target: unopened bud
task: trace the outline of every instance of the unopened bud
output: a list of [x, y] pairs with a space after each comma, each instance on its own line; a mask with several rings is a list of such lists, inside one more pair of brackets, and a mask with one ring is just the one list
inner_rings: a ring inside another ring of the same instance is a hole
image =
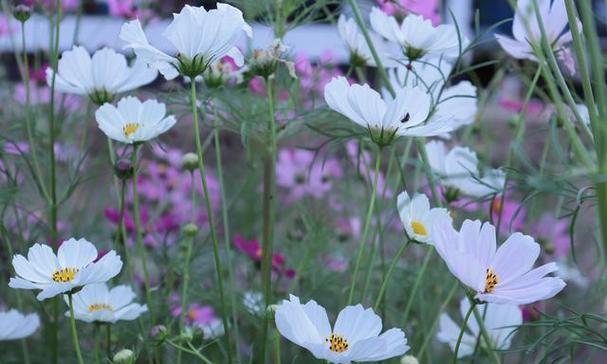
[[417, 358], [411, 355], [406, 355], [402, 357], [400, 363], [403, 364], [419, 364], [419, 362]]
[[15, 7], [13, 11], [13, 15], [18, 21], [22, 22], [26, 22], [31, 16], [32, 12], [32, 8], [29, 6], [22, 4], [20, 4]]
[[190, 223], [184, 226], [182, 230], [183, 230], [184, 235], [189, 236], [191, 237], [196, 235], [198, 232], [198, 227], [196, 224]]
[[272, 304], [266, 307], [266, 316], [268, 320], [274, 320], [276, 312], [278, 308], [278, 305], [276, 304]]
[[166, 326], [162, 325], [155, 325], [150, 329], [149, 334], [152, 339], [159, 341], [163, 341], [167, 337], [168, 333]]
[[117, 161], [116, 162], [114, 168], [114, 172], [117, 177], [122, 180], [126, 180], [131, 178], [133, 176], [134, 170], [132, 163], [129, 159], [123, 158], [122, 158]]
[[197, 340], [202, 339], [204, 335], [203, 331], [199, 326], [195, 325], [193, 326], [186, 326], [182, 331], [180, 334], [180, 339], [185, 341], [190, 342]]
[[183, 156], [182, 161], [182, 168], [185, 170], [189, 171], [193, 171], [197, 169], [198, 167], [198, 162], [199, 162], [197, 154], [193, 153], [187, 153]]
[[114, 355], [112, 360], [114, 364], [131, 364], [135, 363], [135, 359], [136, 359], [135, 355], [132, 350], [126, 349], [122, 349]]

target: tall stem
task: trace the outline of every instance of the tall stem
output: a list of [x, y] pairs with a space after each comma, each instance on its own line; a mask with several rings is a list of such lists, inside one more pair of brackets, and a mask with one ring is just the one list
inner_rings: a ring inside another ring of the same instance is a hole
[[404, 311], [403, 318], [403, 325], [406, 325], [412, 306], [414, 300], [421, 284], [422, 279], [424, 276], [432, 256], [433, 250], [430, 246], [423, 261], [420, 271], [417, 274], [416, 281], [415, 279], [414, 285], [411, 291]]
[[73, 300], [72, 293], [68, 293], [69, 306], [70, 316], [70, 320], [71, 332], [74, 346], [79, 364], [85, 364], [81, 353], [76, 325], [75, 320], [73, 305]]
[[407, 240], [404, 244], [402, 244], [397, 253], [394, 257], [387, 272], [379, 291], [376, 301], [375, 300], [374, 310], [377, 311], [382, 301], [387, 287], [391, 278], [393, 271], [406, 249], [410, 244], [411, 240]]
[[476, 302], [472, 302], [468, 311], [465, 317], [459, 333], [455, 348], [454, 349], [453, 359], [452, 363], [457, 364], [459, 350], [464, 333], [467, 326], [467, 323], [470, 317], [474, 311], [476, 306]]
[[223, 281], [223, 270], [219, 252], [219, 245], [210, 197], [207, 185], [203, 151], [200, 136], [200, 132], [198, 112], [197, 99], [196, 82], [192, 79], [191, 86], [191, 105], [193, 117], [193, 123], [196, 148], [198, 159], [198, 164], [203, 190], [213, 246], [213, 250], [214, 260], [217, 277], [217, 281], [220, 299], [221, 311], [222, 320], [225, 332], [224, 338], [227, 351], [228, 363], [232, 363], [232, 359], [230, 333], [226, 311], [226, 305]]
[[380, 172], [381, 163], [383, 152], [382, 148], [379, 148], [376, 157], [376, 161], [372, 185], [371, 197], [369, 203], [364, 225], [363, 232], [358, 252], [353, 274], [347, 302], [348, 306], [352, 303], [354, 292], [361, 263], [370, 227], [370, 224], [374, 209], [377, 192], [378, 179]]
[[138, 189], [138, 175], [139, 171], [138, 164], [138, 153], [140, 148], [140, 144], [134, 144], [132, 153], [133, 179], [132, 185], [134, 217], [136, 229], [136, 244], [141, 261], [144, 277], [144, 285], [146, 293], [146, 301], [150, 314], [152, 325], [155, 325], [155, 316], [152, 302], [150, 278], [147, 263], [147, 259], [145, 249], [143, 242], [143, 230], [141, 220]]
[[[193, 246], [196, 236], [187, 234], [187, 243], [184, 266], [181, 297], [180, 328], [183, 329], [185, 325], [185, 317], [188, 304], [188, 290], [190, 274], [190, 266]], [[193, 170], [190, 174], [192, 190], [191, 196], [192, 206], [192, 223], [195, 223], [196, 191]], [[178, 362], [181, 362], [181, 354], [178, 357]]]
[[[483, 317], [481, 315], [477, 310], [473, 310], [474, 315], [477, 322], [479, 326], [482, 338], [485, 342], [487, 349], [490, 353], [493, 360], [495, 364], [501, 364], [501, 360], [498, 353], [494, 350], [492, 346], [494, 345], [492, 340], [488, 333], [484, 323]], [[471, 302], [471, 305], [474, 305], [474, 302]]]
[[[276, 166], [277, 144], [276, 128], [274, 102], [273, 82], [271, 78], [265, 79], [268, 95], [268, 107], [269, 111], [267, 127], [270, 134], [270, 144], [269, 149], [264, 157], [263, 196], [263, 220], [262, 263], [261, 267], [262, 271], [262, 279], [265, 307], [268, 307], [272, 302], [272, 292], [271, 281], [273, 246], [274, 222], [275, 218], [274, 213], [274, 199], [276, 186]], [[261, 355], [261, 359], [260, 363], [265, 363], [265, 359], [267, 347], [266, 343], [268, 338], [269, 324], [267, 318], [263, 323]]]

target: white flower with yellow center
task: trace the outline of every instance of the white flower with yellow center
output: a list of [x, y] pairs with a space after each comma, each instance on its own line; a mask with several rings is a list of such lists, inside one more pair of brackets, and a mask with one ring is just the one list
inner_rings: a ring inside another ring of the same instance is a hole
[[[103, 48], [95, 52], [91, 58], [85, 47], [75, 46], [72, 49], [63, 53], [58, 64], [58, 71], [55, 77], [55, 88], [62, 92], [89, 96], [93, 102], [99, 105], [113, 100], [116, 94], [127, 92], [150, 83], [156, 79], [158, 72], [137, 59], [132, 66], [129, 66], [126, 57], [109, 48]], [[50, 87], [54, 72], [49, 66], [46, 72], [47, 82]]]
[[120, 272], [123, 263], [115, 251], [110, 251], [97, 261], [98, 253], [94, 245], [85, 239], [78, 240], [71, 238], [61, 244], [56, 255], [48, 245], [36, 244], [29, 249], [27, 258], [21, 255], [14, 255], [12, 262], [17, 277], [11, 278], [9, 284], [10, 288], [41, 290], [36, 299], [41, 301], [92, 283], [103, 283], [114, 277]]
[[203, 7], [195, 7], [187, 5], [178, 14], [174, 14], [174, 18], [164, 32], [164, 37], [175, 47], [172, 55], [167, 54], [150, 44], [144, 32], [138, 19], [125, 23], [120, 31], [120, 38], [127, 43], [127, 48], [132, 48], [138, 58], [159, 71], [168, 80], [174, 79], [180, 74], [193, 79], [203, 73], [209, 65], [219, 61], [226, 55], [230, 56], [239, 67], [243, 64], [243, 56], [236, 46], [243, 34], [252, 37], [252, 28], [246, 23], [240, 10], [228, 4], [218, 3], [217, 9], [207, 10]]
[[362, 85], [356, 84], [350, 85], [345, 77], [335, 77], [325, 88], [325, 100], [330, 108], [348, 118], [355, 123], [369, 130], [371, 139], [380, 145], [388, 145], [395, 137], [404, 136], [431, 136], [443, 134], [452, 130], [450, 119], [437, 119], [430, 122], [425, 122], [430, 112], [431, 98], [424, 90], [418, 87], [409, 87], [399, 90], [395, 99], [388, 95], [383, 98], [379, 93], [372, 89], [366, 84]]
[[[132, 302], [136, 296], [131, 287], [124, 285], [117, 286], [111, 289], [104, 283], [86, 285], [81, 291], [73, 295], [74, 314], [76, 319], [90, 323], [94, 322], [113, 323], [122, 320], [133, 320], [139, 317], [143, 313], [147, 311], [147, 306], [138, 304]], [[64, 299], [69, 306], [68, 296], [65, 295]], [[64, 314], [69, 317], [69, 311]]]
[[427, 55], [454, 58], [458, 56], [461, 48], [462, 52], [468, 42], [461, 33], [461, 44], [457, 29], [454, 25], [444, 24], [434, 27], [431, 21], [420, 15], [410, 14], [399, 24], [395, 17], [388, 15], [379, 8], [375, 7], [371, 10], [370, 18], [370, 22], [373, 29], [379, 34], [390, 41], [397, 43], [403, 50], [406, 57], [410, 60], [415, 60]]
[[325, 309], [312, 300], [302, 305], [298, 297], [290, 295], [289, 300], [284, 300], [278, 307], [275, 314], [275, 320], [277, 328], [282, 336], [294, 343], [307, 349], [318, 359], [323, 359], [333, 363], [347, 364], [354, 362], [379, 361], [402, 355], [409, 350], [405, 336], [402, 330], [394, 328], [387, 331], [380, 335], [382, 328], [381, 318], [370, 309], [364, 309], [361, 305], [347, 306], [340, 312], [332, 329]]
[[430, 234], [432, 225], [440, 221], [445, 220], [451, 222], [452, 220], [447, 209], [443, 208], [430, 208], [429, 198], [424, 194], [415, 194], [412, 200], [406, 191], [399, 193], [397, 200], [397, 207], [401, 221], [409, 238], [419, 242], [427, 243], [431, 243], [431, 239]]
[[33, 334], [40, 327], [40, 320], [38, 315], [34, 313], [25, 315], [13, 309], [6, 312], [0, 312], [0, 341], [15, 340], [25, 338]]
[[518, 233], [514, 233], [497, 249], [496, 244], [496, 232], [494, 226], [487, 222], [481, 225], [480, 221], [465, 220], [459, 232], [454, 229], [449, 221], [440, 221], [433, 225], [431, 234], [435, 248], [453, 275], [464, 284], [476, 292], [475, 298], [481, 301], [504, 304], [529, 304], [540, 300], [552, 298], [567, 285], [561, 278], [546, 276], [558, 270], [556, 263], [552, 262], [533, 269], [533, 265], [540, 253], [540, 247], [532, 237]]
[[165, 132], [175, 125], [176, 121], [175, 116], [166, 116], [166, 105], [155, 100], [149, 100], [142, 102], [135, 97], [127, 97], [122, 99], [118, 102], [117, 107], [111, 104], [104, 104], [95, 113], [96, 118], [99, 128], [110, 138], [117, 141], [129, 144], [148, 141]]
[[[517, 331], [517, 327], [521, 325], [523, 321], [522, 310], [516, 305], [505, 304], [487, 303], [488, 304], [475, 307], [475, 309], [483, 318], [483, 322], [493, 346], [488, 349], [506, 350], [510, 348], [512, 340]], [[473, 354], [477, 345], [477, 339], [480, 334], [480, 327], [474, 315], [470, 315], [466, 327], [467, 329], [463, 335], [458, 353], [458, 358], [462, 358]], [[446, 313], [442, 313], [440, 317], [439, 330], [437, 337], [438, 341], [446, 343], [454, 350], [461, 330], [461, 325], [455, 323], [451, 317]], [[464, 319], [470, 307], [470, 302], [465, 296], [460, 302], [460, 314]], [[486, 345], [482, 339], [480, 345]]]

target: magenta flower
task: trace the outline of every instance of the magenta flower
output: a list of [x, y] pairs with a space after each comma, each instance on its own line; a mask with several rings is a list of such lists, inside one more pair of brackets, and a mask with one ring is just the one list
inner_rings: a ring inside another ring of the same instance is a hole
[[436, 26], [441, 23], [441, 18], [439, 12], [438, 13], [439, 0], [376, 0], [380, 5], [381, 8], [386, 14], [398, 17], [404, 17], [410, 13], [420, 15], [429, 20]]
[[565, 258], [569, 253], [571, 247], [569, 233], [569, 222], [565, 219], [558, 219], [546, 212], [538, 221], [534, 223], [531, 229], [533, 234], [538, 240], [547, 252], [559, 258]]
[[109, 10], [110, 15], [118, 17], [129, 18], [134, 18], [138, 17], [138, 13], [135, 0], [107, 0], [108, 4]]
[[[262, 261], [263, 253], [262, 247], [257, 239], [246, 239], [237, 233], [234, 237], [233, 242], [237, 249], [249, 256], [258, 266]], [[284, 275], [288, 278], [292, 278], [296, 275], [295, 270], [286, 267], [286, 259], [284, 255], [274, 252], [272, 256], [272, 268], [274, 272], [280, 275]]]
[[491, 201], [485, 204], [485, 208], [490, 209], [492, 220], [496, 226], [497, 225], [501, 215], [500, 229], [498, 233], [503, 234], [507, 234], [516, 231], [522, 231], [524, 228], [527, 212], [526, 208], [521, 204], [513, 199], [508, 193], [506, 196], [502, 195], [497, 196]]

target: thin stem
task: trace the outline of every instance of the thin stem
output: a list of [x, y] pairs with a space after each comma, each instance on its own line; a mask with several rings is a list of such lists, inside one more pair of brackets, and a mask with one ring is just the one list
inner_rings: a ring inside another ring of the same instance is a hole
[[220, 192], [223, 232], [224, 234], [224, 244], [227, 257], [227, 264], [229, 287], [232, 315], [233, 332], [235, 341], [236, 355], [236, 363], [241, 362], [239, 328], [237, 312], [234, 274], [232, 266], [232, 256], [230, 230], [227, 200], [223, 173], [221, 147], [219, 132], [217, 109], [213, 107], [214, 123], [214, 142], [216, 158], [216, 171], [220, 188]]
[[133, 177], [132, 186], [134, 217], [136, 229], [136, 244], [142, 264], [144, 279], [144, 285], [146, 293], [146, 301], [150, 314], [152, 325], [155, 325], [155, 317], [152, 302], [150, 279], [145, 248], [143, 242], [143, 230], [141, 220], [138, 189], [138, 175], [139, 171], [138, 164], [138, 154], [140, 145], [134, 143], [131, 159], [132, 157]]
[[370, 225], [370, 224], [374, 209], [377, 192], [378, 177], [379, 177], [382, 158], [382, 148], [379, 148], [376, 157], [376, 161], [372, 185], [371, 197], [369, 203], [364, 225], [363, 232], [357, 256], [348, 297], [347, 305], [352, 304], [353, 297], [361, 262], [367, 241]]
[[97, 364], [101, 364], [101, 360], [99, 356], [99, 343], [100, 339], [99, 337], [100, 335], [99, 330], [100, 332], [100, 327], [98, 323], [94, 323], [94, 355], [95, 363]]
[[280, 347], [281, 337], [280, 332], [277, 330], [275, 330], [275, 348], [274, 346], [275, 352], [275, 359], [274, 363], [277, 364], [281, 364], [281, 351]]
[[193, 123], [196, 148], [198, 159], [198, 164], [203, 190], [213, 245], [213, 253], [215, 266], [217, 277], [217, 282], [220, 299], [221, 313], [222, 320], [225, 332], [224, 338], [227, 349], [228, 363], [232, 363], [232, 357], [230, 339], [230, 334], [226, 310], [226, 303], [223, 282], [223, 270], [219, 252], [219, 244], [216, 229], [211, 201], [207, 185], [203, 151], [200, 136], [200, 132], [198, 112], [196, 84], [193, 79], [191, 83], [191, 105], [193, 117]]
[[392, 260], [392, 261], [381, 286], [374, 306], [374, 310], [377, 311], [382, 301], [384, 296], [384, 292], [385, 292], [388, 285], [393, 272], [395, 268], [406, 249], [410, 244], [412, 240], [408, 240], [403, 244], [402, 244], [397, 253]]
[[[434, 336], [434, 332], [439, 321], [441, 315], [436, 315], [430, 329], [426, 334], [422, 345], [419, 350], [418, 357], [421, 361], [426, 349], [431, 340]], [[451, 284], [451, 288], [447, 296], [443, 302], [438, 312], [444, 312], [453, 297], [459, 286], [456, 284]]]
[[472, 302], [468, 311], [464, 319], [464, 321], [461, 327], [456, 344], [454, 350], [453, 359], [452, 363], [457, 364], [459, 350], [464, 333], [467, 326], [467, 323], [471, 315], [475, 310], [476, 304], [476, 302]]
[[111, 339], [112, 335], [111, 332], [112, 327], [110, 323], [107, 323], [106, 326], [106, 355], [108, 359], [112, 359], [111, 343]]
[[68, 293], [69, 308], [70, 314], [70, 323], [73, 342], [79, 364], [85, 364], [81, 353], [76, 325], [75, 320], [73, 305], [73, 300], [72, 293]]
[[[268, 122], [267, 127], [270, 134], [270, 146], [264, 158], [263, 199], [263, 225], [262, 248], [262, 264], [261, 264], [264, 299], [265, 307], [268, 307], [272, 302], [272, 284], [271, 280], [272, 266], [273, 244], [275, 213], [275, 206], [274, 199], [276, 187], [276, 165], [277, 145], [276, 126], [274, 104], [274, 97], [273, 82], [270, 78], [266, 80], [266, 85], [268, 96]], [[267, 318], [263, 323], [263, 328], [261, 342], [261, 354], [260, 363], [265, 363], [269, 325]]]
[[409, 295], [409, 298], [405, 307], [403, 318], [403, 325], [406, 325], [412, 306], [414, 300], [421, 284], [422, 279], [424, 276], [432, 256], [433, 250], [432, 248], [429, 248], [423, 261], [422, 266], [420, 270], [417, 274], [417, 278]]
[[[188, 305], [188, 290], [190, 274], [190, 266], [192, 254], [193, 246], [195, 239], [195, 235], [187, 237], [187, 244], [184, 265], [181, 298], [180, 326], [182, 330], [185, 326], [186, 309]], [[190, 172], [191, 183], [192, 189], [192, 202], [193, 210], [196, 205], [196, 198], [194, 176], [193, 172]], [[195, 220], [195, 211], [192, 211], [192, 222], [196, 221]], [[178, 362], [180, 362], [181, 357], [178, 357]]]
[[[501, 364], [501, 360], [498, 353], [493, 349], [493, 342], [490, 337], [484, 324], [484, 320], [478, 311], [474, 310], [473, 312], [476, 320], [480, 328], [481, 335], [484, 341], [489, 352], [491, 353], [492, 359], [496, 364]], [[471, 299], [471, 305], [474, 305], [474, 303]]]

